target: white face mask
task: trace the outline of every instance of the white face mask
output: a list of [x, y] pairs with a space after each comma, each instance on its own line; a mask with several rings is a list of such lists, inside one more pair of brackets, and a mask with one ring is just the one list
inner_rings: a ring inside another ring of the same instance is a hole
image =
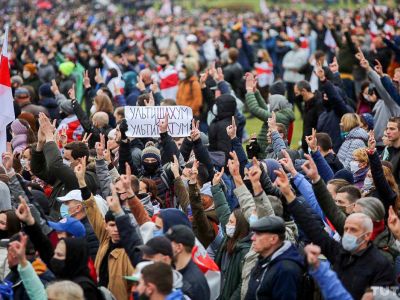
[[359, 163], [356, 161], [351, 161], [350, 164], [350, 169], [353, 174], [355, 174], [359, 169], [360, 171]]
[[364, 99], [369, 102], [371, 102], [371, 99], [369, 94], [363, 94]]
[[69, 160], [63, 159], [63, 163], [68, 166], [70, 167], [71, 166], [71, 162]]
[[20, 158], [20, 162], [23, 169], [26, 169], [29, 163], [28, 160], [22, 158], [21, 160]]
[[370, 190], [372, 188], [373, 184], [373, 179], [370, 177], [366, 177], [364, 181], [363, 189], [366, 190]]
[[180, 80], [185, 80], [186, 78], [186, 73], [182, 72], [181, 73], [180, 71], [178, 75]]
[[235, 228], [237, 228], [233, 225], [226, 225], [226, 233], [228, 237], [232, 238], [235, 232]]
[[30, 77], [31, 73], [32, 72], [24, 70], [22, 75], [24, 79], [26, 79]]
[[90, 109], [90, 112], [92, 115], [97, 112], [97, 108], [95, 104], [94, 103]]

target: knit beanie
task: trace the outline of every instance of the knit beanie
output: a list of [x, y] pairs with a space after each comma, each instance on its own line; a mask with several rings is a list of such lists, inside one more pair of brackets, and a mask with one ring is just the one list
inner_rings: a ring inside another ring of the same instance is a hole
[[356, 203], [357, 204], [363, 208], [362, 212], [371, 218], [373, 222], [383, 220], [385, 216], [385, 209], [381, 201], [378, 199], [374, 197], [364, 197], [357, 200]]
[[154, 158], [159, 162], [161, 162], [161, 156], [160, 151], [159, 149], [155, 147], [155, 145], [152, 141], [148, 141], [145, 146], [145, 147], [142, 151], [142, 155], [141, 157], [142, 161], [147, 158]]
[[51, 84], [49, 83], [43, 83], [39, 88], [39, 95], [46, 98], [54, 98], [55, 96], [52, 91], [51, 88]]
[[74, 113], [73, 107], [71, 101], [67, 100], [64, 100], [59, 103], [60, 110], [66, 114], [66, 115], [70, 115]]
[[363, 113], [361, 116], [362, 119], [364, 120], [368, 127], [368, 130], [373, 130], [374, 128], [374, 119], [372, 115], [368, 113]]
[[60, 63], [59, 70], [63, 75], [67, 76], [71, 75], [75, 67], [75, 64], [72, 62], [68, 61], [61, 64]]
[[343, 179], [350, 183], [350, 184], [354, 184], [354, 179], [353, 175], [350, 170], [344, 169], [342, 169], [338, 171], [334, 174], [334, 179]]
[[29, 64], [25, 64], [23, 68], [30, 72], [32, 74], [36, 74], [37, 70], [36, 65], [31, 63], [27, 63]]
[[17, 75], [15, 75], [11, 77], [11, 84], [18, 83], [20, 85], [24, 84], [23, 83], [23, 80], [21, 76]]
[[12, 131], [15, 135], [26, 134], [28, 133], [28, 128], [23, 124], [22, 123], [19, 119], [17, 119], [13, 121], [11, 125], [11, 129]]

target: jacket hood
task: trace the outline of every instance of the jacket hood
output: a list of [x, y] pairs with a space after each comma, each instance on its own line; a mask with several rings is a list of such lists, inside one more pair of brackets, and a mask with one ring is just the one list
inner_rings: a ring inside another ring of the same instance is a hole
[[217, 118], [220, 119], [231, 117], [235, 115], [236, 109], [236, 101], [234, 97], [228, 94], [223, 94], [216, 99], [216, 104], [218, 113], [217, 114]]
[[173, 270], [173, 288], [176, 289], [181, 289], [183, 286], [183, 275], [178, 271], [174, 269]]
[[184, 296], [181, 290], [179, 289], [175, 289], [175, 286], [174, 289], [165, 299], [168, 300], [180, 300], [184, 298]]
[[269, 97], [270, 109], [271, 112], [275, 112], [280, 110], [283, 109], [288, 108], [292, 109], [292, 104], [290, 104], [286, 97], [282, 95], [276, 94], [274, 95], [272, 95]]
[[267, 167], [267, 171], [268, 175], [270, 178], [272, 182], [274, 182], [276, 178], [276, 174], [274, 172], [275, 170], [279, 170], [281, 167], [281, 166], [277, 160], [273, 159], [265, 159], [264, 161]]
[[305, 266], [304, 262], [304, 258], [295, 247], [293, 244], [288, 241], [284, 241], [284, 243], [281, 248], [276, 251], [272, 256], [270, 261], [270, 265], [271, 265], [280, 261], [285, 260], [290, 260], [296, 263], [300, 266], [304, 268]]
[[183, 212], [178, 209], [172, 208], [167, 208], [169, 209], [164, 209], [160, 210], [160, 216], [163, 221], [163, 233], [167, 232], [169, 228], [175, 225], [185, 225], [191, 228], [192, 227], [190, 222], [188, 218]]
[[214, 165], [218, 167], [224, 167], [225, 165], [225, 159], [226, 161], [225, 153], [222, 151], [209, 151], [210, 157]]
[[346, 141], [348, 139], [361, 139], [366, 142], [367, 142], [369, 137], [367, 131], [359, 127], [355, 127], [357, 128], [353, 128], [346, 137]]
[[87, 265], [88, 261], [88, 256], [86, 239], [82, 238], [65, 238], [64, 241], [66, 245], [66, 255], [65, 266], [66, 270], [64, 270], [65, 274], [67, 278], [72, 279], [78, 276], [85, 276], [89, 277], [89, 270]]

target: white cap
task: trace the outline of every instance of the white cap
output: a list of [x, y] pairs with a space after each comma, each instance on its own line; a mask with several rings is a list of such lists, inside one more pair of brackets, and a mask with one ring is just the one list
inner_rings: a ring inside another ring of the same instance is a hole
[[186, 41], [190, 43], [191, 42], [197, 42], [197, 38], [194, 34], [190, 34], [186, 37]]
[[145, 267], [154, 263], [153, 261], [144, 261], [139, 263], [138, 263], [135, 270], [135, 273], [130, 276], [124, 276], [125, 279], [132, 281], [139, 281], [141, 277], [141, 272], [143, 269]]
[[59, 197], [57, 198], [60, 202], [64, 202], [74, 200], [83, 202], [81, 201], [83, 201], [81, 193], [81, 191], [77, 189], [76, 190], [72, 190], [64, 196], [63, 197]]

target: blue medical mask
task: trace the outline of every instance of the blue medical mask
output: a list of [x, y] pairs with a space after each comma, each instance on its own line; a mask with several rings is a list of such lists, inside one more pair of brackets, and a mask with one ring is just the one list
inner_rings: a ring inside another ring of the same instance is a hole
[[63, 204], [60, 207], [60, 214], [62, 218], [70, 217], [69, 211], [69, 207], [67, 205]]
[[359, 237], [346, 233], [345, 233], [342, 238], [342, 245], [344, 249], [350, 252], [352, 252], [358, 248], [364, 241], [364, 240], [359, 241], [359, 238], [363, 236], [365, 233], [360, 235]]
[[257, 221], [258, 221], [258, 217], [256, 215], [252, 214], [251, 214], [248, 221], [249, 221], [250, 226], [251, 225]]
[[364, 181], [363, 190], [370, 190], [373, 186], [373, 179], [370, 177], [366, 177]]
[[153, 237], [161, 236], [165, 235], [163, 233], [163, 229], [154, 229], [153, 232]]

